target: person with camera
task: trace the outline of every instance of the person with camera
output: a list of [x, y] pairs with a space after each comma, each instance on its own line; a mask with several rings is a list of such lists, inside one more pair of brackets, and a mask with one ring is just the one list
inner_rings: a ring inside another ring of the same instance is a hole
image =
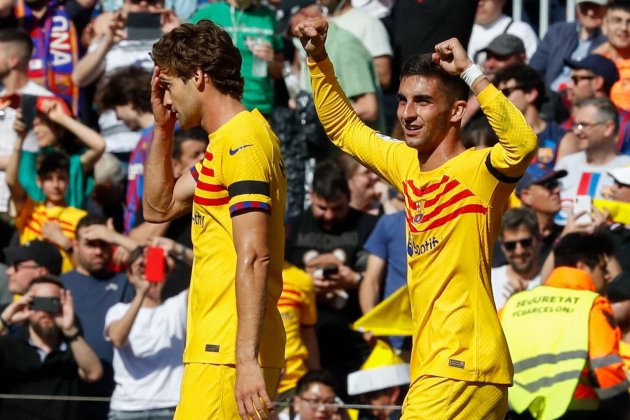
[[[20, 300], [20, 314], [28, 323], [17, 334], [0, 337], [0, 393], [54, 396], [78, 396], [80, 382], [94, 382], [100, 379], [103, 369], [98, 357], [84, 339], [82, 331], [76, 322], [72, 295], [55, 276], [45, 275], [33, 279], [27, 292]], [[60, 399], [56, 400], [36, 399], [0, 399], [0, 419], [39, 419], [44, 418], [70, 420], [80, 418], [77, 402]]]
[[114, 375], [116, 386], [111, 400], [109, 420], [125, 420], [130, 415], [153, 419], [172, 419], [179, 399], [179, 389], [183, 372], [182, 354], [184, 350], [188, 289], [165, 301], [161, 297], [165, 282], [148, 281], [145, 269], [157, 264], [149, 261], [148, 252], [144, 247], [139, 247], [130, 254], [127, 273], [129, 281], [135, 288], [135, 298], [129, 303], [119, 303], [110, 308], [105, 319], [105, 335], [114, 345]]

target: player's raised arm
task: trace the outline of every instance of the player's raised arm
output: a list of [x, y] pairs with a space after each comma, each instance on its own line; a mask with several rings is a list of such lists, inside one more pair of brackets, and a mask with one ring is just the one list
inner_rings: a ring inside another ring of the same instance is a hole
[[144, 176], [143, 211], [145, 221], [157, 223], [168, 221], [190, 210], [195, 187], [195, 181], [190, 172], [186, 172], [176, 181], [172, 170], [171, 155], [173, 144], [173, 134], [176, 121], [175, 115], [170, 108], [170, 98], [168, 81], [160, 78], [160, 68], [155, 67], [152, 77], [152, 85], [151, 100], [155, 122], [154, 135], [145, 164]]

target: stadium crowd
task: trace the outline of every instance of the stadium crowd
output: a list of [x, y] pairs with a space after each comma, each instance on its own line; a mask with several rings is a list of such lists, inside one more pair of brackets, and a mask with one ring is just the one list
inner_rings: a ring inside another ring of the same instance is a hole
[[[143, 220], [144, 169], [155, 131], [151, 100], [152, 47], [161, 35], [184, 23], [209, 19], [226, 29], [242, 57], [243, 105], [264, 115], [281, 142], [283, 170], [288, 182], [282, 293], [278, 305], [286, 333], [285, 363], [275, 399], [279, 419], [398, 419], [409, 384], [409, 360], [412, 343], [409, 307], [405, 308], [408, 256], [442, 251], [441, 239], [418, 244], [406, 238], [406, 228], [424, 220], [457, 220], [463, 205], [458, 197], [432, 208], [451, 183], [414, 204], [415, 214], [405, 211], [405, 196], [352, 157], [332, 147], [317, 116], [305, 52], [293, 30], [307, 18], [326, 17], [329, 22], [326, 48], [338, 81], [361, 122], [397, 140], [404, 136], [396, 110], [405, 97], [397, 92], [402, 65], [413, 55], [431, 53], [439, 42], [456, 37], [494, 85], [520, 112], [539, 140], [537, 152], [511, 196], [492, 255], [492, 294], [514, 365], [514, 385], [509, 392], [509, 419], [555, 418], [630, 419], [630, 153], [630, 0], [575, 0], [575, 21], [565, 21], [566, 1], [549, 1], [551, 24], [544, 37], [538, 37], [538, 2], [524, 2], [524, 21], [513, 21], [507, 0], [225, 0], [0, 0], [0, 247], [0, 419], [171, 419], [178, 403], [183, 366], [189, 286], [194, 259], [190, 228], [204, 216], [187, 214], [162, 224]], [[208, 135], [201, 128], [177, 129], [170, 163], [175, 179], [195, 169], [195, 165], [210, 154]], [[475, 95], [470, 95], [462, 121], [464, 146], [477, 149], [492, 148], [500, 142]]]

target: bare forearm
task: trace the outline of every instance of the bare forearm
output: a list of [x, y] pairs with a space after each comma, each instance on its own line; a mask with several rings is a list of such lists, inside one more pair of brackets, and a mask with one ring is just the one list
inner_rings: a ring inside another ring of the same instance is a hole
[[105, 67], [104, 59], [107, 53], [113, 45], [110, 41], [103, 39], [98, 47], [81, 58], [78, 63], [72, 74], [73, 81], [81, 87], [84, 87], [93, 81], [104, 71]]
[[391, 84], [391, 56], [382, 56], [380, 57], [375, 57], [374, 62], [378, 77], [382, 89], [388, 89]]
[[310, 370], [319, 370], [321, 366], [320, 365], [320, 357], [317, 338], [316, 336], [314, 327], [304, 327], [304, 325], [301, 329], [301, 333], [304, 344], [308, 351], [308, 357], [306, 361], [307, 368]]
[[9, 154], [7, 155], [0, 155], [0, 171], [6, 171], [8, 164], [10, 160], [11, 155]]
[[107, 334], [115, 348], [124, 346], [127, 342], [130, 331], [134, 323], [142, 304], [145, 295], [137, 291], [126, 314], [119, 320], [112, 322], [107, 329]]
[[373, 278], [369, 278], [367, 274], [363, 281], [360, 285], [359, 290], [359, 302], [362, 313], [365, 314], [371, 310], [376, 305], [380, 291], [379, 282]]
[[21, 156], [21, 151], [23, 140], [19, 139], [15, 144], [12, 152], [9, 158], [5, 172], [5, 181], [11, 193], [11, 197], [18, 208], [18, 214], [25, 195], [24, 190], [18, 180], [19, 163]]
[[[103, 376], [103, 367], [98, 357], [82, 336], [79, 337], [72, 340], [69, 344], [70, 349], [77, 364], [79, 369], [79, 376], [86, 382], [96, 382]], [[75, 326], [72, 330], [63, 332], [64, 335], [68, 337], [74, 335], [78, 330]]]
[[156, 126], [153, 140], [145, 163], [144, 174], [143, 211], [145, 220], [151, 222], [158, 223], [167, 221], [171, 219], [171, 213], [174, 203], [174, 199], [173, 195], [175, 183], [171, 161], [171, 157], [173, 141], [173, 132], [168, 133]]
[[236, 356], [236, 364], [257, 362], [263, 320], [265, 311], [266, 285], [268, 270], [268, 258], [261, 258], [252, 253], [250, 256], [239, 257], [237, 264], [236, 281], [237, 314], [238, 320]]

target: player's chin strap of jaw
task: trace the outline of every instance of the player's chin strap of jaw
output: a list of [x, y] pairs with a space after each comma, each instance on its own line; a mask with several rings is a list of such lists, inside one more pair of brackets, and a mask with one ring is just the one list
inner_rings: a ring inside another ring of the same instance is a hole
[[466, 68], [460, 75], [460, 78], [472, 89], [474, 84], [482, 78], [486, 76], [484, 74], [481, 70], [479, 66], [473, 63]]

